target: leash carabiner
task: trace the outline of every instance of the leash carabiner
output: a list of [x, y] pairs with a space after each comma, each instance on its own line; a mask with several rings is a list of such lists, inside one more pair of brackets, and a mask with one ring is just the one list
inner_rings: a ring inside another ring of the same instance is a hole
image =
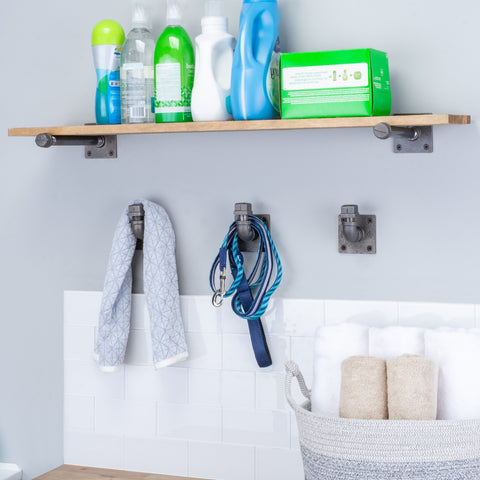
[[220, 270], [220, 285], [219, 289], [217, 289], [213, 295], [212, 299], [212, 303], [214, 307], [219, 307], [222, 305], [224, 296], [225, 296], [226, 291], [225, 287], [226, 279], [226, 267], [224, 267], [224, 268]]

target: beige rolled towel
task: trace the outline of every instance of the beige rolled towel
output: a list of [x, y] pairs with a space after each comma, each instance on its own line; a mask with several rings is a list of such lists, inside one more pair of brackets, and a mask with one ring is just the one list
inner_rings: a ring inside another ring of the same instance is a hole
[[386, 365], [385, 360], [380, 358], [365, 356], [354, 356], [344, 360], [341, 367], [342, 375], [340, 398], [340, 417], [346, 418], [367, 419], [388, 419], [387, 400]]
[[416, 420], [435, 420], [437, 416], [438, 367], [433, 361], [420, 356], [412, 355], [403, 355], [403, 356], [387, 360], [387, 378], [389, 419]]

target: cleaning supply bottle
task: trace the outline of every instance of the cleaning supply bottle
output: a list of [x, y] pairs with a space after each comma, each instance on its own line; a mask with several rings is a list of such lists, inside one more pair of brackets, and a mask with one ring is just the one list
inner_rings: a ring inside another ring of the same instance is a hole
[[143, 0], [134, 0], [134, 6], [132, 22], [132, 29], [128, 34], [121, 52], [120, 77], [121, 99], [121, 123], [154, 123], [154, 116], [152, 109], [152, 98], [154, 94], [154, 78], [153, 69], [155, 42], [151, 30], [151, 26], [146, 6]]
[[279, 60], [280, 56], [279, 47], [279, 30], [280, 14], [276, 0], [244, 0], [241, 12], [238, 39], [233, 58], [231, 89], [231, 101], [234, 120], [259, 119], [269, 119], [279, 116]]
[[120, 74], [120, 60], [121, 50], [125, 37], [123, 29], [120, 24], [112, 20], [103, 20], [95, 25], [92, 34], [92, 50], [97, 79], [97, 84], [95, 104], [95, 114], [97, 124], [121, 124]]
[[154, 57], [154, 93], [155, 119], [156, 123], [171, 122], [181, 122], [192, 121], [191, 108], [191, 97], [194, 79], [195, 64], [193, 46], [187, 33], [181, 25], [181, 14], [178, 0], [167, 0], [167, 25], [157, 41]]
[[195, 40], [195, 57], [196, 61], [194, 83], [191, 104], [193, 121], [217, 121], [228, 120], [232, 118], [230, 105], [227, 106], [227, 98], [229, 102], [233, 54], [235, 43], [235, 38], [227, 32], [228, 26], [228, 20], [223, 14], [223, 0], [207, 0], [205, 7], [205, 15], [201, 21], [202, 33]]

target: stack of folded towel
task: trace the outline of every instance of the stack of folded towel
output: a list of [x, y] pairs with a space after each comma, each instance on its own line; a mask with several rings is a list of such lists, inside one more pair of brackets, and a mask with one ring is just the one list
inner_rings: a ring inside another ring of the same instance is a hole
[[347, 323], [318, 329], [315, 341], [314, 379], [312, 387], [312, 411], [323, 416], [338, 416], [354, 418], [403, 419], [467, 419], [480, 418], [480, 376], [477, 372], [477, 367], [480, 363], [480, 329], [426, 329], [407, 327], [370, 328], [360, 325]]
[[339, 415], [344, 418], [371, 419], [425, 420], [436, 420], [437, 410], [438, 368], [433, 361], [419, 356], [409, 355], [404, 355], [399, 357], [387, 360], [375, 357], [349, 357], [342, 362], [340, 401]]

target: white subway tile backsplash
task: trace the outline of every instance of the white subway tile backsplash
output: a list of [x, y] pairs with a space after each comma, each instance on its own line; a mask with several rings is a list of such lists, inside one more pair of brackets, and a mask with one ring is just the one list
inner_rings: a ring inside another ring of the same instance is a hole
[[273, 364], [269, 367], [259, 370], [263, 372], [269, 371], [273, 371], [284, 372], [285, 368], [284, 366], [286, 361], [290, 360], [291, 354], [290, 341], [290, 337], [284, 336], [267, 335], [267, 341], [272, 359]]
[[95, 402], [95, 432], [98, 434], [112, 435], [119, 436], [123, 436], [125, 429], [125, 403], [123, 399], [121, 400], [108, 399], [108, 400], [97, 398]]
[[156, 402], [95, 399], [95, 432], [101, 434], [108, 434], [131, 436], [152, 437], [156, 435]]
[[[255, 359], [251, 343], [250, 336], [247, 334], [223, 334], [223, 369], [229, 371], [229, 370], [238, 371], [254, 371], [258, 368]], [[271, 339], [269, 338], [267, 342]]]
[[218, 307], [218, 310], [221, 314], [221, 318], [222, 332], [225, 334], [248, 334], [249, 331], [248, 326], [248, 321], [236, 315], [232, 310], [230, 304], [230, 299], [228, 298], [224, 300], [222, 307]]
[[304, 480], [305, 476], [304, 474], [301, 453], [299, 448], [293, 449], [268, 448], [256, 447], [256, 456], [255, 471], [258, 479], [267, 480], [287, 479], [290, 480]]
[[94, 427], [95, 401], [95, 396], [64, 395], [64, 428], [67, 430], [80, 430], [94, 432]]
[[188, 369], [188, 402], [194, 404], [210, 404], [219, 405], [221, 397], [221, 372], [217, 370]]
[[285, 375], [281, 373], [260, 373], [256, 372], [256, 402], [255, 406], [257, 410], [287, 410], [287, 402], [285, 396]]
[[396, 302], [381, 302], [359, 301], [331, 300], [325, 300], [325, 324], [329, 325], [347, 322], [357, 323], [369, 326], [381, 327], [398, 324], [398, 308]]
[[290, 447], [290, 417], [288, 412], [280, 411], [235, 410], [227, 409], [223, 409], [223, 440], [230, 443], [234, 443], [246, 445], [257, 445], [275, 447]]
[[[277, 315], [282, 319], [278, 328], [278, 333], [285, 334], [293, 336], [312, 337], [318, 327], [324, 325], [325, 321], [325, 302], [322, 300], [306, 299], [284, 299], [281, 301], [282, 307], [281, 315]], [[271, 333], [277, 333], [276, 331]]]
[[64, 291], [64, 320], [65, 324], [73, 325], [94, 326], [98, 325], [98, 318], [102, 296], [102, 292], [69, 291]]
[[421, 326], [425, 328], [449, 327], [462, 328], [470, 328], [475, 326], [475, 306], [472, 304], [452, 304], [430, 303], [399, 302], [399, 321], [400, 325], [411, 326]]
[[148, 312], [146, 306], [145, 296], [142, 294], [132, 294], [131, 313], [130, 329], [145, 329], [149, 328], [149, 323]]
[[[223, 370], [251, 371], [255, 371], [259, 370], [255, 358], [249, 335], [231, 334], [223, 334]], [[267, 335], [267, 342], [273, 364], [262, 371], [283, 371], [285, 362], [290, 358], [290, 338], [285, 336]]]
[[122, 366], [118, 372], [108, 373], [101, 372], [93, 360], [89, 363], [85, 363], [73, 360], [65, 360], [64, 365], [64, 392], [68, 395], [91, 395], [98, 397], [112, 399], [124, 399], [124, 369]]
[[124, 404], [124, 432], [126, 437], [152, 437], [156, 435], [156, 410], [157, 412], [156, 403], [152, 402], [132, 401], [126, 401]]
[[219, 308], [216, 308], [212, 305], [211, 298], [207, 296], [181, 296], [181, 307], [182, 315], [186, 330], [190, 332], [214, 333], [219, 334], [221, 333], [221, 312]]
[[221, 335], [210, 333], [187, 333], [186, 336], [189, 356], [187, 360], [174, 365], [180, 367], [189, 368], [222, 369], [222, 346]]
[[291, 359], [298, 364], [308, 386], [311, 387], [313, 380], [314, 345], [314, 337], [291, 337]]
[[151, 366], [133, 366], [127, 365], [125, 368], [125, 398], [128, 400], [136, 400], [153, 401], [163, 403], [187, 403], [188, 379], [188, 370], [185, 368], [176, 368], [168, 367], [156, 370]]
[[124, 440], [121, 436], [109, 435], [102, 435], [94, 433], [65, 430], [64, 435], [64, 463], [67, 464], [98, 467], [103, 468], [120, 469], [124, 468]]
[[247, 409], [252, 410], [255, 406], [255, 373], [251, 372], [230, 371], [226, 370], [221, 372], [221, 403], [223, 407], [239, 409]]
[[64, 327], [64, 360], [78, 360], [87, 362], [91, 361], [94, 347], [94, 341], [95, 329], [91, 326], [83, 326], [67, 324]]
[[148, 330], [142, 329], [144, 330], [131, 330], [129, 334], [125, 358], [124, 363], [127, 365], [141, 365], [150, 366], [153, 368], [152, 352], [151, 337]]
[[[221, 443], [189, 442], [189, 476], [222, 480], [255, 480], [255, 460], [255, 452], [254, 447]], [[266, 476], [264, 480], [269, 480]]]
[[220, 441], [222, 433], [221, 406], [216, 406], [187, 404], [189, 405], [173, 404], [157, 404], [157, 434], [162, 437], [209, 441]]
[[[268, 305], [267, 309], [261, 319], [262, 324], [266, 335], [273, 334], [283, 334], [282, 309], [282, 300], [280, 299], [271, 298]], [[243, 321], [247, 322], [246, 320]]]
[[[210, 296], [181, 296], [181, 306], [190, 356], [188, 360], [157, 371], [152, 365], [148, 315], [144, 295], [133, 294], [131, 328], [125, 364], [117, 373], [102, 373], [92, 358], [94, 333], [101, 301], [101, 292], [65, 292], [64, 364], [65, 368], [64, 441], [66, 463], [224, 480], [302, 480], [303, 476], [296, 419], [284, 395], [284, 362], [291, 359], [298, 363], [310, 388], [313, 377], [314, 334], [318, 326], [352, 322], [378, 327], [394, 325], [471, 327], [480, 324], [480, 305], [285, 299], [275, 298], [262, 320], [273, 361], [272, 367], [259, 368], [256, 363], [246, 321], [234, 315], [227, 299], [223, 308], [213, 308]], [[294, 400], [301, 404], [305, 400], [294, 382], [292, 388]]]
[[125, 437], [125, 455], [124, 468], [127, 470], [160, 474], [186, 476], [188, 475], [188, 446], [186, 441], [171, 439], [162, 439], [151, 437], [138, 438], [132, 437]]
[[[222, 332], [226, 334], [249, 334], [248, 321], [235, 314], [230, 306], [231, 301], [228, 297], [224, 302], [223, 306], [219, 310], [221, 311], [222, 327]], [[282, 313], [281, 307], [282, 303], [282, 300], [276, 299], [271, 299], [267, 309], [261, 319], [262, 324], [266, 333], [283, 334]]]

